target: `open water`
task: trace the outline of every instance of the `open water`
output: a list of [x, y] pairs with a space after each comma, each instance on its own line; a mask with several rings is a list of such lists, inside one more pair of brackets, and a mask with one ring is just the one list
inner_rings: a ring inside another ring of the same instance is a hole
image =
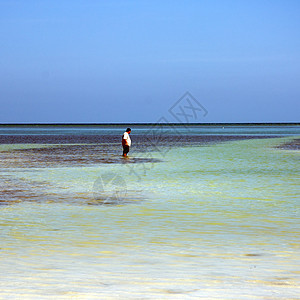
[[300, 292], [299, 205], [299, 144], [294, 140], [300, 137], [300, 126], [140, 126], [132, 127], [132, 146], [127, 159], [121, 157], [121, 137], [124, 131], [123, 126], [33, 126], [1, 126], [0, 131], [0, 271], [0, 299], [299, 299]]

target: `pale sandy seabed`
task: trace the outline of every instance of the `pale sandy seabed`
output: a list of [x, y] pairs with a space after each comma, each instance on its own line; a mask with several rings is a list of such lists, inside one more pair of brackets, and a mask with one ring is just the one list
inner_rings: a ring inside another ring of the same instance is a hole
[[[24, 145], [24, 137], [16, 137], [18, 143], [0, 145], [0, 174], [1, 188], [0, 223], [1, 233], [0, 256], [1, 279], [0, 284], [0, 299], [299, 299], [300, 292], [299, 285], [299, 153], [295, 137], [280, 137], [268, 138], [264, 134], [257, 139], [232, 135], [228, 138], [218, 137], [200, 138], [189, 136], [184, 141], [168, 137], [151, 155], [143, 146], [132, 148], [130, 160], [121, 159], [117, 137], [112, 136], [103, 144], [97, 143], [97, 136], [86, 138], [80, 144], [75, 137], [61, 138], [60, 142], [54, 137], [42, 138], [32, 137]], [[145, 143], [142, 137], [137, 136], [135, 142]]]

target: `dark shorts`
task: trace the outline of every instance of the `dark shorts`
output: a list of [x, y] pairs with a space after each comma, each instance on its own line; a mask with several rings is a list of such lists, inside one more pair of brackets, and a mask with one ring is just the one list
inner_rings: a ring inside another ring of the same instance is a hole
[[127, 154], [129, 151], [129, 146], [128, 145], [124, 145], [123, 148], [123, 154]]

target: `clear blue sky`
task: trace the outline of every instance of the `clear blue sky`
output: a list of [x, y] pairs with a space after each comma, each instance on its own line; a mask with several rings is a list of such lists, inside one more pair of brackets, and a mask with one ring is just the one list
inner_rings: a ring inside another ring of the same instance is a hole
[[199, 122], [292, 122], [299, 121], [300, 99], [300, 0], [258, 0], [156, 1], [118, 0], [96, 1], [86, 0], [78, 1], [28, 0], [24, 1], [0, 0], [0, 123], [15, 122], [154, 122], [162, 116], [171, 120], [168, 110], [187, 90], [209, 111]]

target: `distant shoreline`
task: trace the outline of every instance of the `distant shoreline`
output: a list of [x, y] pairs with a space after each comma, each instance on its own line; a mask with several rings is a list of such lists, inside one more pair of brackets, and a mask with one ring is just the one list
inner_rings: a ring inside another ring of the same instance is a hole
[[159, 125], [164, 126], [162, 125], [173, 126], [300, 126], [300, 123], [295, 122], [273, 123], [157, 123], [153, 122], [145, 123], [133, 123], [130, 122], [126, 123], [0, 123], [0, 127], [11, 127], [15, 126], [22, 127], [47, 127], [56, 126], [69, 127], [73, 126], [79, 127], [102, 126], [129, 126], [152, 126]]

